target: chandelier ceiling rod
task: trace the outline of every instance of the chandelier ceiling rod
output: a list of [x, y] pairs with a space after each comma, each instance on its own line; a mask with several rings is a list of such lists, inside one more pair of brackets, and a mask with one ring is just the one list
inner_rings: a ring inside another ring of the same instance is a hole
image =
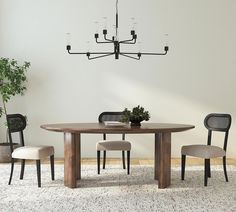
[[71, 52], [71, 46], [68, 42], [66, 49], [70, 55], [71, 54], [85, 55], [87, 56], [89, 60], [105, 57], [112, 55], [115, 55], [115, 59], [119, 59], [119, 55], [130, 58], [138, 60], [140, 60], [141, 56], [144, 55], [166, 55], [169, 49], [170, 48], [166, 45], [164, 48], [164, 52], [160, 53], [150, 52], [124, 52], [120, 51], [120, 48], [121, 44], [135, 44], [137, 39], [137, 35], [135, 32], [135, 30], [131, 30], [131, 34], [132, 38], [131, 39], [123, 40], [119, 41], [118, 34], [118, 0], [116, 0], [116, 21], [115, 30], [116, 35], [111, 37], [113, 38], [111, 39], [107, 38], [107, 31], [108, 30], [104, 29], [103, 30], [104, 41], [98, 41], [99, 35], [100, 34], [96, 33], [94, 35], [96, 43], [101, 44], [112, 43], [114, 46], [114, 50], [111, 52], [89, 52], [91, 51], [85, 52]]

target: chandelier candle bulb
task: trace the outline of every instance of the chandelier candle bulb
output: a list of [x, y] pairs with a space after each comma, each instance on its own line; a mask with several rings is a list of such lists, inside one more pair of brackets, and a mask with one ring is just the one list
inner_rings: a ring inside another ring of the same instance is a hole
[[67, 45], [71, 45], [71, 34], [70, 33], [66, 33], [66, 39]]
[[95, 26], [95, 33], [97, 34], [99, 30], [99, 22], [97, 21], [94, 22]]
[[165, 34], [165, 46], [168, 46], [168, 34]]
[[133, 17], [131, 17], [131, 28], [134, 29], [135, 18]]
[[141, 42], [138, 42], [138, 46], [139, 54], [141, 52], [142, 44]]
[[137, 22], [135, 22], [134, 24], [133, 22], [133, 27], [132, 28], [133, 30], [137, 31]]
[[86, 51], [90, 52], [90, 41], [87, 41], [87, 48], [88, 50]]
[[104, 29], [107, 29], [107, 17], [103, 17], [104, 25]]

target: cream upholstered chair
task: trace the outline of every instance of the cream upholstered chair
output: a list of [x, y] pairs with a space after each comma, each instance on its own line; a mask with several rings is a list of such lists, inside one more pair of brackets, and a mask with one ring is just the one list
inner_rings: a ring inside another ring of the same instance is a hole
[[[228, 114], [222, 114], [212, 113], [208, 115], [207, 115], [204, 121], [204, 125], [208, 130], [208, 134], [207, 145], [193, 145], [183, 146], [181, 150], [182, 158], [182, 162], [181, 179], [184, 180], [186, 155], [197, 157], [206, 159], [205, 160], [205, 165], [204, 182], [204, 186], [207, 186], [207, 182], [209, 177], [211, 177], [210, 164], [210, 160], [211, 158], [222, 157], [223, 159], [223, 166], [226, 182], [228, 182], [228, 178], [226, 168], [226, 153], [229, 130], [231, 125], [231, 116]], [[212, 135], [212, 131], [216, 131], [223, 132], [225, 133], [224, 142], [223, 148], [217, 146], [213, 146], [211, 145]]]
[[[38, 187], [41, 187], [41, 164], [40, 160], [46, 158], [46, 157], [50, 157], [51, 169], [51, 177], [53, 181], [54, 179], [54, 147], [52, 146], [25, 146], [24, 142], [24, 138], [23, 131], [25, 129], [26, 125], [26, 120], [24, 116], [20, 114], [8, 114], [7, 117], [8, 130], [10, 146], [12, 154], [11, 155], [12, 159], [11, 160], [11, 171], [9, 181], [9, 186], [11, 183], [14, 167], [15, 158], [16, 159], [21, 159], [21, 168], [20, 179], [23, 179], [25, 164], [25, 160], [29, 159], [30, 160], [36, 160], [37, 175], [38, 183]], [[19, 147], [15, 149], [13, 149], [13, 143], [12, 134], [18, 132], [19, 134], [21, 147]]]
[[[106, 151], [122, 151], [122, 157], [123, 165], [123, 169], [125, 169], [125, 151], [127, 151], [127, 174], [131, 173], [130, 172], [130, 156], [131, 144], [130, 142], [125, 140], [125, 134], [122, 134], [122, 140], [107, 140], [106, 134], [103, 134], [103, 139], [102, 141], [98, 141], [96, 145], [97, 154], [97, 158], [98, 174], [100, 174], [100, 151], [103, 151], [104, 155], [103, 156], [103, 169], [105, 169], [106, 157]], [[105, 121], [120, 121], [122, 117], [122, 112], [104, 112], [100, 114], [98, 118], [99, 123], [103, 123]]]

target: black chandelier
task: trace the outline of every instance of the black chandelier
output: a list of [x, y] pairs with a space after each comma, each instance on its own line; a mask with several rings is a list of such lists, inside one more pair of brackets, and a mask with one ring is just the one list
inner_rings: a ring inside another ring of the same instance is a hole
[[100, 34], [96, 33], [94, 35], [96, 43], [101, 44], [105, 44], [110, 43], [114, 45], [114, 50], [110, 52], [89, 52], [91, 51], [85, 52], [71, 52], [71, 45], [67, 44], [66, 49], [67, 50], [69, 54], [78, 54], [85, 55], [87, 56], [89, 60], [105, 57], [112, 55], [115, 55], [115, 59], [119, 59], [119, 55], [138, 60], [140, 60], [141, 56], [144, 55], [166, 55], [169, 49], [168, 45], [164, 46], [164, 52], [160, 53], [150, 52], [122, 52], [120, 48], [121, 44], [135, 44], [137, 39], [137, 35], [135, 31], [136, 30], [131, 30], [131, 34], [132, 38], [131, 39], [123, 40], [120, 41], [118, 38], [118, 0], [116, 0], [116, 19], [115, 32], [116, 32], [115, 36], [112, 36], [112, 39], [107, 38], [107, 29], [103, 29], [103, 31], [104, 41], [98, 41], [99, 35]]

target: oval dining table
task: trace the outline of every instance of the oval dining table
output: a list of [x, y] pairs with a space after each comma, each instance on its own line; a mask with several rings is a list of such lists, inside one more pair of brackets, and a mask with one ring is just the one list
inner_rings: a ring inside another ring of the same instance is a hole
[[122, 133], [129, 134], [155, 134], [154, 145], [154, 179], [158, 181], [158, 188], [167, 188], [171, 183], [171, 134], [188, 130], [192, 129], [196, 126], [183, 124], [161, 123], [142, 123], [140, 127], [134, 127], [129, 125], [121, 126], [107, 126], [102, 123], [60, 123], [58, 124], [49, 124], [41, 125], [41, 128], [51, 131], [60, 132], [64, 133], [64, 186], [71, 188], [77, 188], [77, 180], [81, 180], [81, 134], [101, 134], [105, 133], [112, 134]]

